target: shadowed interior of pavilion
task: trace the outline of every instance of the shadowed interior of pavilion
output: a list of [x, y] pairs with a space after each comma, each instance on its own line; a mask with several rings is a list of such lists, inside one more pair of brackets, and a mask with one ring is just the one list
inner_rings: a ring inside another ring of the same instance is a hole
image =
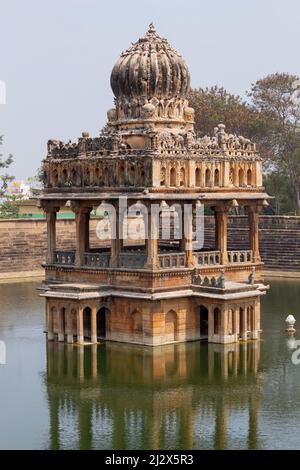
[[[186, 256], [183, 221], [180, 225], [180, 214], [166, 205], [163, 212], [160, 212], [159, 221], [159, 235], [157, 239], [157, 247], [158, 265], [160, 269], [181, 268], [186, 267]], [[134, 216], [128, 213], [124, 215], [120, 231], [122, 235], [120, 242], [120, 249], [115, 267], [119, 268], [140, 269], [147, 269], [147, 241], [144, 234], [147, 233], [147, 219], [137, 210]], [[89, 218], [87, 218], [85, 231], [86, 237], [82, 266], [90, 268], [108, 268], [112, 265], [111, 221], [108, 213], [99, 219], [98, 246], [90, 245], [90, 237]], [[195, 215], [193, 226], [193, 258], [195, 267], [210, 266], [220, 266], [225, 262], [220, 239], [218, 239], [218, 220], [215, 216], [215, 244], [204, 239], [204, 219], [202, 216], [198, 228]], [[249, 232], [249, 250], [226, 250], [226, 264], [238, 264], [253, 263], [253, 251], [251, 247], [250, 229]], [[76, 249], [71, 250], [55, 250], [53, 254], [53, 263], [59, 265], [67, 265], [71, 266], [76, 264]], [[196, 240], [199, 230], [203, 232], [199, 233], [201, 240]], [[230, 247], [230, 239], [227, 243]]]

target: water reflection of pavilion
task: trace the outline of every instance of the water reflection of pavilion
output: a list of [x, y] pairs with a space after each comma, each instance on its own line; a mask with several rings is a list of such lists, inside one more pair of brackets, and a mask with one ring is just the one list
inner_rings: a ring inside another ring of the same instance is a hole
[[[169, 448], [178, 449], [200, 448], [228, 448], [232, 447], [257, 448], [257, 435], [260, 383], [258, 370], [260, 354], [259, 342], [225, 345], [190, 343], [175, 344], [154, 348], [149, 348], [108, 343], [100, 347], [96, 345], [76, 347], [50, 341], [47, 345], [47, 386], [50, 414], [51, 448], [57, 448], [160, 449]], [[239, 439], [232, 444], [231, 421], [240, 415], [247, 425], [247, 435], [243, 442]]]

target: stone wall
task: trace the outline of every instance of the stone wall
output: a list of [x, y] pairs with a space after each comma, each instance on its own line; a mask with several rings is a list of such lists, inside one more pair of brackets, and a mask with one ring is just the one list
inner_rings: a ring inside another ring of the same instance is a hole
[[[292, 216], [260, 216], [260, 251], [262, 259], [265, 264], [264, 268], [268, 270], [276, 270], [300, 272], [300, 217]], [[245, 216], [238, 216], [229, 218], [228, 231], [228, 250], [236, 250], [249, 249], [248, 233], [248, 218]], [[215, 227], [213, 217], [206, 217], [205, 230], [205, 248], [210, 249], [214, 248]]]
[[[29, 273], [42, 273], [41, 263], [45, 260], [47, 243], [45, 220], [20, 219], [16, 220], [0, 220], [0, 274], [2, 278], [9, 277], [17, 277], [21, 272], [23, 277]], [[265, 268], [269, 270], [274, 269], [290, 271], [300, 271], [300, 217], [280, 216], [263, 216], [260, 220], [260, 236], [261, 254], [265, 264]], [[230, 219], [229, 224], [228, 245], [230, 249], [248, 249], [248, 224], [247, 217], [239, 216]], [[75, 248], [75, 225], [74, 220], [60, 218], [57, 222], [57, 249], [67, 250]], [[209, 249], [214, 247], [214, 217], [207, 217], [205, 227], [205, 247]], [[95, 247], [100, 245], [95, 229], [97, 220], [92, 220], [90, 234], [91, 246]]]

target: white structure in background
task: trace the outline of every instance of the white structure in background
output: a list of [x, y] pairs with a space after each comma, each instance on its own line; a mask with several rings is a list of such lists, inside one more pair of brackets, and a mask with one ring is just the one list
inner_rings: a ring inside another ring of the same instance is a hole
[[4, 81], [0, 80], [0, 106], [1, 104], [5, 105], [6, 103], [6, 85]]
[[11, 185], [9, 187], [7, 191], [8, 194], [18, 196], [23, 199], [29, 199], [32, 195], [31, 187], [30, 184], [26, 183], [22, 180], [23, 181], [13, 181]]

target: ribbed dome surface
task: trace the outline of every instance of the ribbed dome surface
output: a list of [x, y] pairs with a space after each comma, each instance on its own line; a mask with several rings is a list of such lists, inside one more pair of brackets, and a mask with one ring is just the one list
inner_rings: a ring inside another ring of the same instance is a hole
[[153, 25], [151, 24], [146, 35], [135, 43], [126, 51], [121, 56], [113, 68], [111, 75], [111, 86], [114, 94], [117, 99], [129, 101], [136, 99], [143, 99], [144, 103], [154, 98], [161, 100], [176, 98], [185, 98], [189, 91], [190, 83], [190, 77], [187, 65], [178, 53], [169, 45], [168, 41], [157, 34]]

